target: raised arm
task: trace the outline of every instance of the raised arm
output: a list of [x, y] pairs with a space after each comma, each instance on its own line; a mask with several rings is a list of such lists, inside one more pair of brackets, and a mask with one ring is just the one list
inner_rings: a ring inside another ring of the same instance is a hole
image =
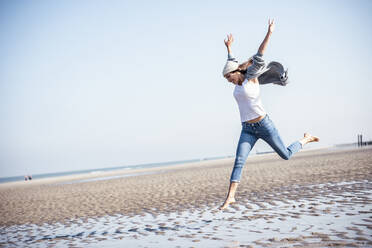
[[231, 46], [234, 40], [232, 34], [228, 34], [230, 35], [227, 35], [227, 39], [224, 40], [224, 42], [228, 52], [228, 54], [231, 54]]
[[269, 24], [267, 33], [265, 37], [258, 50], [258, 53], [262, 55], [263, 55], [266, 49], [269, 39], [271, 35], [274, 30], [275, 27], [274, 20], [270, 20], [269, 18]]
[[228, 34], [230, 35], [227, 35], [227, 39], [224, 40], [225, 45], [227, 49], [228, 55], [228, 60], [231, 61], [238, 62], [234, 56], [233, 55], [231, 51], [231, 46], [234, 40], [232, 34]]

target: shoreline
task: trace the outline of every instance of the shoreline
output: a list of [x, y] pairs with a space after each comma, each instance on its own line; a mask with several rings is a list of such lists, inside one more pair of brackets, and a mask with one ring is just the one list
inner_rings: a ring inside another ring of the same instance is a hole
[[[99, 171], [99, 169], [91, 169], [94, 171], [91, 172], [75, 174], [59, 176], [42, 178], [35, 178], [30, 181], [21, 180], [17, 181], [5, 182], [0, 183], [0, 189], [4, 188], [23, 187], [27, 187], [36, 186], [47, 184], [56, 184], [77, 181], [94, 181], [94, 179], [101, 180], [100, 178], [108, 178], [107, 180], [123, 177], [134, 176], [139, 176], [147, 174], [147, 172], [160, 173], [162, 171], [166, 171], [174, 169], [178, 169], [206, 165], [218, 163], [233, 163], [235, 158], [233, 157], [225, 157], [227, 158], [211, 159], [205, 159], [198, 161], [175, 164], [145, 168], [132, 169], [129, 167], [124, 169], [120, 169], [107, 171]], [[300, 150], [298, 154], [309, 152], [318, 151], [323, 151], [336, 149], [337, 150], [345, 149], [349, 150], [358, 149], [362, 149], [364, 148], [352, 147], [340, 148], [333, 146], [328, 147], [316, 148], [311, 148]], [[260, 158], [268, 156], [275, 156], [276, 152], [269, 152], [271, 153], [254, 154], [254, 156], [248, 156], [247, 161], [257, 158]]]
[[158, 172], [163, 170], [167, 170], [187, 168], [191, 168], [195, 166], [200, 166], [205, 164], [216, 163], [223, 163], [230, 162], [231, 158], [221, 158], [223, 159], [209, 160], [205, 160], [194, 162], [173, 165], [169, 165], [157, 167], [144, 168], [134, 169], [123, 169], [108, 171], [103, 171], [96, 173], [84, 173], [80, 174], [68, 175], [53, 177], [34, 179], [30, 181], [22, 181], [8, 182], [0, 183], [0, 189], [4, 189], [16, 187], [28, 187], [44, 185], [49, 184], [54, 184], [63, 183], [71, 181], [76, 181], [88, 179], [92, 179], [105, 177], [124, 176], [134, 174], [133, 176], [141, 176], [145, 172]]

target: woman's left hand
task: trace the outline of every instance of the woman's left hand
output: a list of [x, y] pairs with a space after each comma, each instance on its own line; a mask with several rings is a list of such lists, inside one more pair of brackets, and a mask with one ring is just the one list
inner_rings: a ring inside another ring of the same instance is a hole
[[271, 21], [269, 18], [269, 25], [268, 30], [271, 34], [273, 32], [275, 28], [275, 24], [273, 18]]

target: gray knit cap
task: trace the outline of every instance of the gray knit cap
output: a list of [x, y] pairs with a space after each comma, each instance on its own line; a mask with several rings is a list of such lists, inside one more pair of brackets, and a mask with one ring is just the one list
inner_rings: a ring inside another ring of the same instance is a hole
[[223, 75], [224, 77], [227, 73], [237, 70], [239, 66], [238, 62], [234, 60], [227, 60], [227, 61], [223, 69]]
[[[237, 59], [230, 53], [228, 54], [228, 58], [223, 70], [223, 76], [227, 75], [226, 74], [236, 70], [239, 68], [239, 63]], [[252, 56], [247, 60], [249, 61], [253, 59], [253, 56]]]

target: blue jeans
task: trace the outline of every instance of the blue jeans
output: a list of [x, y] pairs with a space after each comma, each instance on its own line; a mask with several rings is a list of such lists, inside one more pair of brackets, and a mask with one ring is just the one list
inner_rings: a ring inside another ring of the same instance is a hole
[[302, 147], [301, 143], [298, 140], [286, 148], [274, 124], [267, 114], [263, 119], [256, 123], [242, 123], [242, 129], [236, 153], [236, 156], [233, 170], [231, 175], [230, 182], [240, 182], [241, 174], [247, 158], [256, 141], [260, 138], [267, 142], [280, 157], [287, 160], [294, 154], [299, 151]]

